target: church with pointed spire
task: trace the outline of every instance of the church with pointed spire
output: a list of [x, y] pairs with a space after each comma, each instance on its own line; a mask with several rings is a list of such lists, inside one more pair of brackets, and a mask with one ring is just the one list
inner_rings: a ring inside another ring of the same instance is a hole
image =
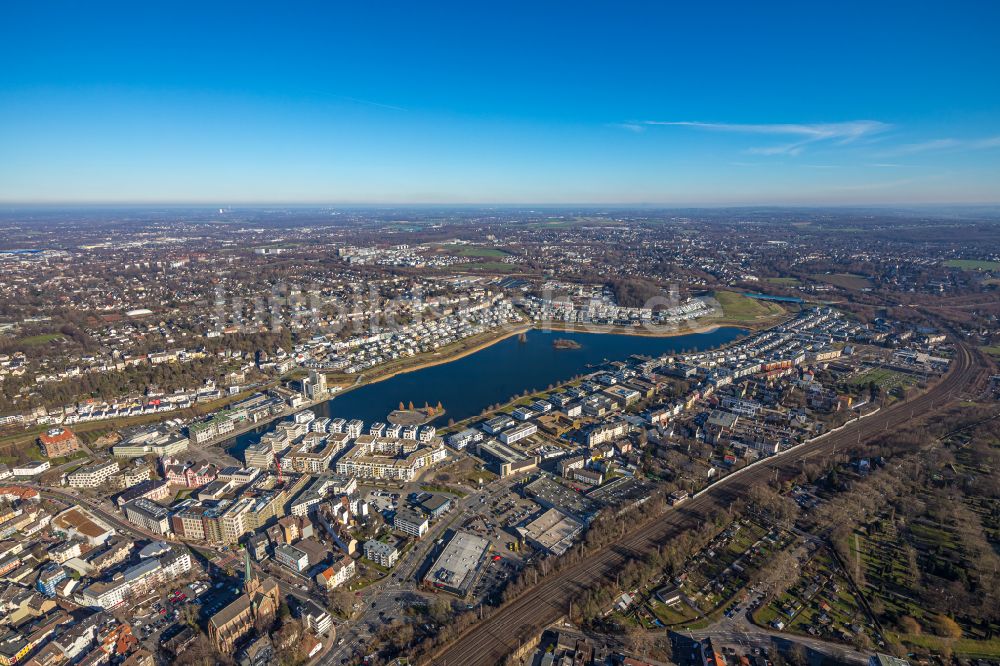
[[217, 649], [221, 652], [231, 654], [242, 641], [253, 634], [256, 627], [269, 626], [274, 621], [281, 602], [281, 595], [277, 583], [271, 578], [260, 579], [252, 570], [249, 554], [245, 549], [244, 554], [244, 581], [243, 592], [239, 597], [212, 616], [208, 622], [208, 635]]

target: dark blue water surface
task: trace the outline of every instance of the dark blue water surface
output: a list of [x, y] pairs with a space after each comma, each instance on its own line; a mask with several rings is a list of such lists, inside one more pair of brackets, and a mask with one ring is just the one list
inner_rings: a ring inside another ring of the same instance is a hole
[[[746, 334], [744, 329], [726, 327], [705, 333], [660, 338], [643, 336], [540, 331], [530, 330], [522, 342], [517, 335], [457, 360], [407, 373], [354, 389], [312, 408], [320, 416], [363, 420], [366, 425], [382, 420], [402, 402], [417, 406], [442, 404], [447, 412], [437, 423], [453, 419], [457, 421], [476, 415], [492, 404], [503, 403], [526, 390], [541, 390], [592, 370], [588, 365], [627, 358], [631, 354], [654, 356], [670, 352], [704, 350], [722, 346]], [[230, 452], [242, 459], [242, 451], [269, 429], [268, 425], [237, 437]], [[558, 338], [573, 340], [581, 345], [581, 349], [554, 349], [553, 340]]]

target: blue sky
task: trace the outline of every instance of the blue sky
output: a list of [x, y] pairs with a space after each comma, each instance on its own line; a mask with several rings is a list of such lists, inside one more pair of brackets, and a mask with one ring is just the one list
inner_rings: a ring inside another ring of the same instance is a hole
[[224, 3], [7, 2], [0, 9], [0, 201], [13, 202], [593, 203], [733, 204], [806, 204], [1000, 202], [1000, 4], [989, 2], [780, 3], [536, 2], [528, 3]]

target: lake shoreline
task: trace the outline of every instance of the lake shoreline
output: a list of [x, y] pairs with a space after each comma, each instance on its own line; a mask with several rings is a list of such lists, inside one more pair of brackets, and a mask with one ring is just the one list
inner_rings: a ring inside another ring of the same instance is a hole
[[[678, 337], [688, 335], [711, 333], [726, 326], [715, 323], [684, 329], [673, 329], [662, 331], [648, 330], [641, 326], [635, 327], [625, 327], [609, 325], [587, 324], [570, 324], [562, 322], [548, 322], [540, 324], [535, 324], [530, 328], [543, 332], [558, 332], [587, 333], [601, 335], [607, 334], [656, 338], [663, 338]], [[731, 327], [750, 328], [749, 326], [735, 326]]]
[[[384, 422], [387, 416], [401, 402], [443, 404], [456, 422], [481, 412], [485, 406], [504, 402], [528, 388], [555, 384], [606, 361], [637, 355], [649, 357], [682, 353], [683, 349], [718, 349], [746, 336], [747, 328], [710, 326], [696, 333], [682, 332], [669, 336], [612, 335], [595, 330], [557, 333], [525, 321], [484, 334], [464, 346], [400, 364], [391, 370], [375, 376], [354, 375], [355, 383], [347, 385], [350, 375], [340, 377], [336, 384], [343, 388], [321, 400], [304, 403], [294, 410], [313, 409], [323, 417], [336, 413], [369, 422]], [[578, 349], [555, 350], [552, 341], [561, 338], [570, 338], [581, 344]], [[273, 419], [253, 425], [253, 431], [263, 432], [292, 409]], [[249, 440], [240, 435], [237, 444], [234, 454]], [[359, 394], [352, 391], [366, 387], [366, 391]], [[520, 337], [516, 344], [511, 338]]]
[[633, 330], [622, 327], [603, 325], [576, 326], [564, 324], [545, 324], [534, 323], [521, 325], [458, 353], [424, 361], [411, 366], [407, 366], [368, 381], [364, 381], [343, 388], [330, 398], [335, 398], [352, 390], [375, 384], [401, 375], [452, 362], [479, 352], [514, 336], [533, 331], [548, 333], [563, 332], [602, 335], [610, 334], [654, 338], [669, 338], [713, 333], [723, 328], [735, 328], [750, 329], [752, 326], [725, 326], [718, 324], [711, 324], [683, 330], [679, 329], [662, 332], [649, 332], [640, 327]]

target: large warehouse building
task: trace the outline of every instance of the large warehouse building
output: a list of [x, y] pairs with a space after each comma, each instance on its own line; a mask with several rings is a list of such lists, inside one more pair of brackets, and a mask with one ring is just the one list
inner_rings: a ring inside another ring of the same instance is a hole
[[461, 530], [454, 535], [428, 572], [424, 579], [424, 583], [463, 597], [467, 596], [474, 584], [490, 552], [490, 541], [484, 538]]

